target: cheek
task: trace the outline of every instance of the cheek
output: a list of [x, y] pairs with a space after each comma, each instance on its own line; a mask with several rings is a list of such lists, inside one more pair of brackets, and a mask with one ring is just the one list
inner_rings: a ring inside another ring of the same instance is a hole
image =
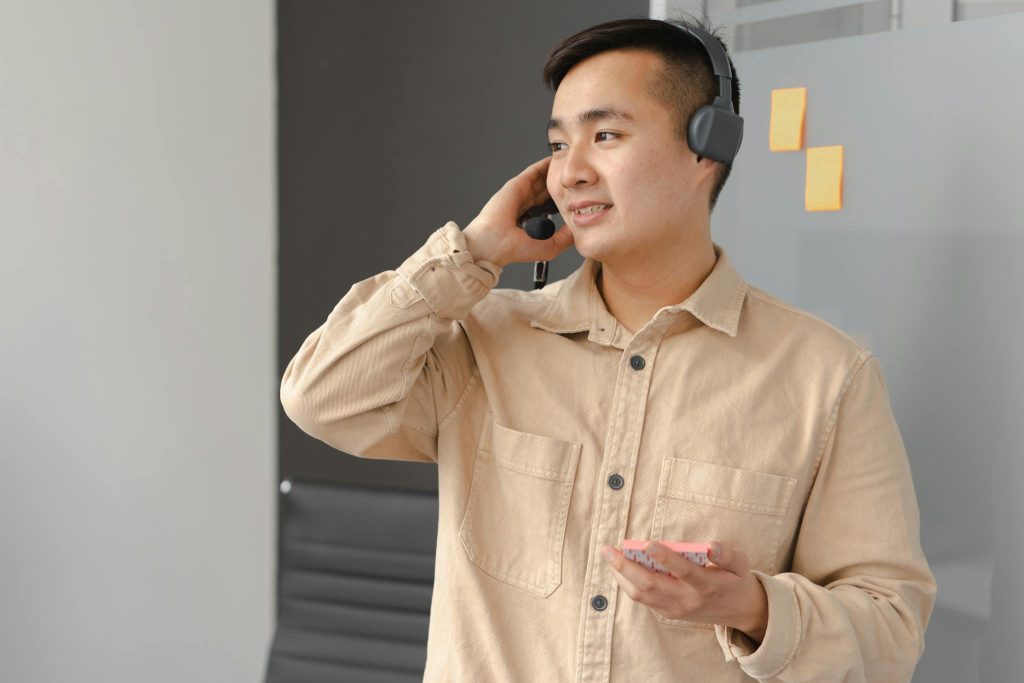
[[657, 207], [681, 206], [687, 203], [689, 197], [692, 193], [691, 180], [684, 172], [677, 160], [671, 160], [659, 157], [637, 164], [633, 172], [630, 184], [632, 188], [630, 195], [643, 204], [638, 208], [653, 210]]
[[561, 211], [565, 208], [563, 203], [564, 199], [560, 184], [554, 176], [549, 173], [546, 179], [546, 189], [548, 194], [555, 203], [564, 219], [566, 214]]
[[616, 169], [614, 187], [618, 189], [618, 198], [634, 212], [643, 212], [658, 202], [664, 200], [664, 193], [672, 186], [670, 182], [666, 182], [661, 169], [649, 160], [639, 158]]

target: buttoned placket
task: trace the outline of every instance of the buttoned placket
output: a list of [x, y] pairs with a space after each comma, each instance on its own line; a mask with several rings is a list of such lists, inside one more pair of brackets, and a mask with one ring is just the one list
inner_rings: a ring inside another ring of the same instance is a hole
[[600, 487], [593, 523], [588, 565], [581, 608], [580, 635], [577, 657], [577, 683], [595, 683], [608, 681], [610, 674], [610, 655], [615, 610], [619, 588], [612, 567], [601, 557], [600, 550], [605, 544], [616, 548], [624, 537], [628, 519], [651, 378], [658, 349], [667, 328], [674, 316], [663, 310], [632, 337], [622, 352], [612, 404], [601, 473], [598, 479]]

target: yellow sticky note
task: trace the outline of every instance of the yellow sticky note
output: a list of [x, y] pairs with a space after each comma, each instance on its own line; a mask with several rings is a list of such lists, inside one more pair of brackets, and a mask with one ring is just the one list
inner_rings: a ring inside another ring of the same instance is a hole
[[812, 147], [807, 149], [805, 205], [807, 211], [823, 211], [838, 210], [842, 209], [843, 145]]
[[804, 125], [807, 99], [807, 87], [797, 87], [795, 88], [773, 89], [771, 93], [770, 137], [769, 143], [770, 151], [795, 151], [803, 148]]

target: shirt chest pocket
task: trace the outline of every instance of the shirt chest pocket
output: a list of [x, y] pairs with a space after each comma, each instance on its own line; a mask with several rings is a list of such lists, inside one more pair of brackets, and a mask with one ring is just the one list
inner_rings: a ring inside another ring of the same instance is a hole
[[[720, 542], [744, 552], [750, 560], [750, 567], [771, 574], [775, 573], [775, 561], [786, 512], [797, 483], [796, 479], [765, 472], [676, 457], [666, 457], [663, 461], [651, 535], [652, 539], [674, 541]], [[712, 624], [665, 618], [655, 611], [659, 622], [666, 625], [713, 628]]]
[[512, 429], [487, 418], [479, 445], [468, 502], [460, 530], [461, 541], [469, 559], [493, 578], [544, 597], [550, 595], [561, 583], [563, 544], [570, 499], [582, 444]]

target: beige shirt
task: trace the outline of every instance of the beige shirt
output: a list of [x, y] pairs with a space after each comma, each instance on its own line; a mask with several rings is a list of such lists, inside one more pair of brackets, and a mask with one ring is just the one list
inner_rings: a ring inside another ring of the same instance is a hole
[[[458, 225], [448, 221], [399, 267], [354, 284], [322, 324], [304, 342], [282, 376], [281, 401], [288, 416], [307, 433], [353, 456], [437, 462], [439, 519], [425, 681], [452, 683], [563, 681], [827, 682], [908, 682], [922, 650], [937, 587], [919, 542], [919, 512], [909, 464], [877, 358], [838, 329], [745, 283], [718, 244], [716, 267], [687, 301], [661, 309], [633, 336], [608, 312], [594, 282], [599, 263], [590, 259], [565, 279], [531, 291], [495, 288], [503, 268], [486, 261], [474, 262]], [[669, 619], [621, 591], [599, 548], [625, 539], [723, 542], [745, 552], [768, 597], [770, 619], [760, 646], [735, 629], [713, 624]]]

